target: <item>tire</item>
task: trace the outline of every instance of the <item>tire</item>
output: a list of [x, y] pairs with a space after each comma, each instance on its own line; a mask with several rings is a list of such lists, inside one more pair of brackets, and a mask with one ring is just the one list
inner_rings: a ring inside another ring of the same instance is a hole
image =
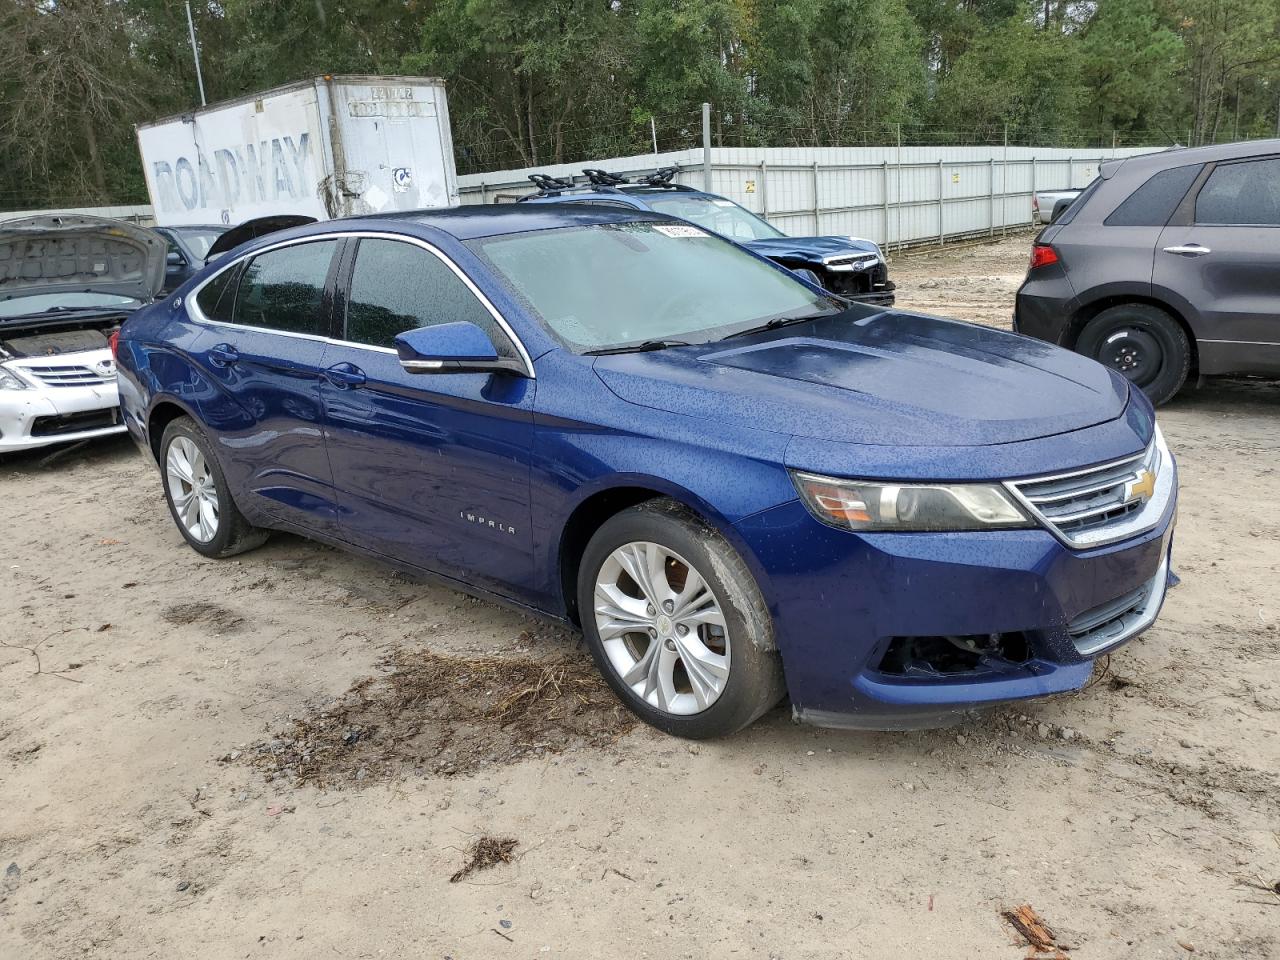
[[1154, 405], [1163, 405], [1182, 388], [1190, 372], [1191, 351], [1186, 333], [1174, 318], [1159, 308], [1147, 304], [1134, 303], [1115, 306], [1103, 311], [1087, 324], [1077, 341], [1076, 350], [1119, 372], [1144, 391]]
[[[578, 603], [583, 631], [599, 670], [620, 699], [643, 721], [669, 734], [696, 740], [724, 736], [742, 730], [778, 703], [785, 691], [781, 661], [774, 647], [772, 621], [755, 581], [739, 554], [717, 533], [676, 501], [660, 498], [623, 511], [606, 521], [588, 543], [579, 568]], [[650, 587], [639, 586], [648, 575]]]
[[164, 431], [160, 446], [160, 469], [167, 503], [176, 526], [191, 547], [202, 555], [213, 558], [227, 558], [261, 546], [268, 537], [268, 532], [252, 526], [242, 515], [233, 501], [224, 475], [213, 453], [213, 446], [200, 428], [190, 417], [182, 416], [171, 421]]

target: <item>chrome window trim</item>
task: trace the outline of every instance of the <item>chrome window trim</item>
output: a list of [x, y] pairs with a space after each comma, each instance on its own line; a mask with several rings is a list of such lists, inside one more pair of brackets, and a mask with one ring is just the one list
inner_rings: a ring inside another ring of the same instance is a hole
[[355, 230], [311, 235], [271, 243], [241, 256], [222, 266], [189, 291], [185, 298], [187, 308], [199, 322], [220, 327], [272, 334], [342, 346], [398, 355], [394, 349], [313, 334], [300, 333], [209, 319], [199, 307], [198, 298], [203, 288], [225, 272], [261, 254], [299, 244], [350, 239], [381, 239], [408, 243], [419, 247], [434, 256], [454, 273], [490, 314], [494, 320], [515, 346], [528, 379], [537, 379], [532, 360], [524, 344], [507, 321], [488, 298], [455, 262], [430, 242], [412, 236], [384, 231]]

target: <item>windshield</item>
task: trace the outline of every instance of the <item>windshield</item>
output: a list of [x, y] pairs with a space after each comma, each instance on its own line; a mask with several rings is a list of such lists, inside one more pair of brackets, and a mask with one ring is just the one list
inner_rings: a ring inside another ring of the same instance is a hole
[[135, 308], [141, 305], [139, 301], [124, 296], [87, 292], [67, 292], [26, 296], [0, 302], [0, 318], [9, 318], [37, 314], [53, 310], [72, 310], [105, 307], [122, 307]]
[[844, 307], [735, 245], [688, 224], [641, 221], [571, 227], [470, 240], [467, 245], [486, 260], [510, 288], [563, 344], [580, 353], [659, 340], [706, 342], [775, 318], [837, 313]]
[[781, 238], [785, 235], [761, 218], [733, 202], [723, 198], [670, 196], [648, 200], [648, 205], [657, 212], [691, 221], [707, 229], [738, 241]]
[[212, 229], [190, 230], [185, 229], [175, 232], [180, 234], [182, 239], [196, 257], [202, 260], [206, 259], [211, 246], [225, 230]]

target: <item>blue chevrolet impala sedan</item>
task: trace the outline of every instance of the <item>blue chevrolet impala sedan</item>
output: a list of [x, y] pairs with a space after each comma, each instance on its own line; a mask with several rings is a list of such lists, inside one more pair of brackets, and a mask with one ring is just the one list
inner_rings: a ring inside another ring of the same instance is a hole
[[1177, 494], [1176, 468], [1146, 399], [1121, 376], [1077, 354], [1003, 331], [841, 300], [757, 255], [686, 222], [643, 211], [552, 204], [480, 207], [328, 222], [277, 233], [243, 245], [125, 324], [116, 343], [124, 419], [132, 436], [157, 465], [174, 522], [193, 550], [222, 558], [259, 546], [271, 530], [286, 530], [443, 578], [447, 583], [581, 626], [600, 670], [620, 698], [645, 721], [680, 737], [711, 737], [740, 730], [788, 695], [796, 719], [821, 725], [884, 728], [938, 725], [972, 708], [1078, 689], [1096, 660], [1153, 624], [1166, 594]]

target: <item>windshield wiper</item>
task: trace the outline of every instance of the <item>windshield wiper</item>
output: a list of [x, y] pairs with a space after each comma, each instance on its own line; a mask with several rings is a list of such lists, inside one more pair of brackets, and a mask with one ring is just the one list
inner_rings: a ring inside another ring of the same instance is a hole
[[592, 356], [598, 356], [652, 351], [666, 349], [671, 347], [692, 345], [687, 341], [672, 339], [661, 339], [659, 340], [648, 340], [638, 344], [584, 351], [583, 355]]
[[751, 334], [764, 332], [830, 315], [826, 313], [815, 313], [788, 317], [776, 317], [762, 324], [733, 332], [719, 339], [725, 340]]

